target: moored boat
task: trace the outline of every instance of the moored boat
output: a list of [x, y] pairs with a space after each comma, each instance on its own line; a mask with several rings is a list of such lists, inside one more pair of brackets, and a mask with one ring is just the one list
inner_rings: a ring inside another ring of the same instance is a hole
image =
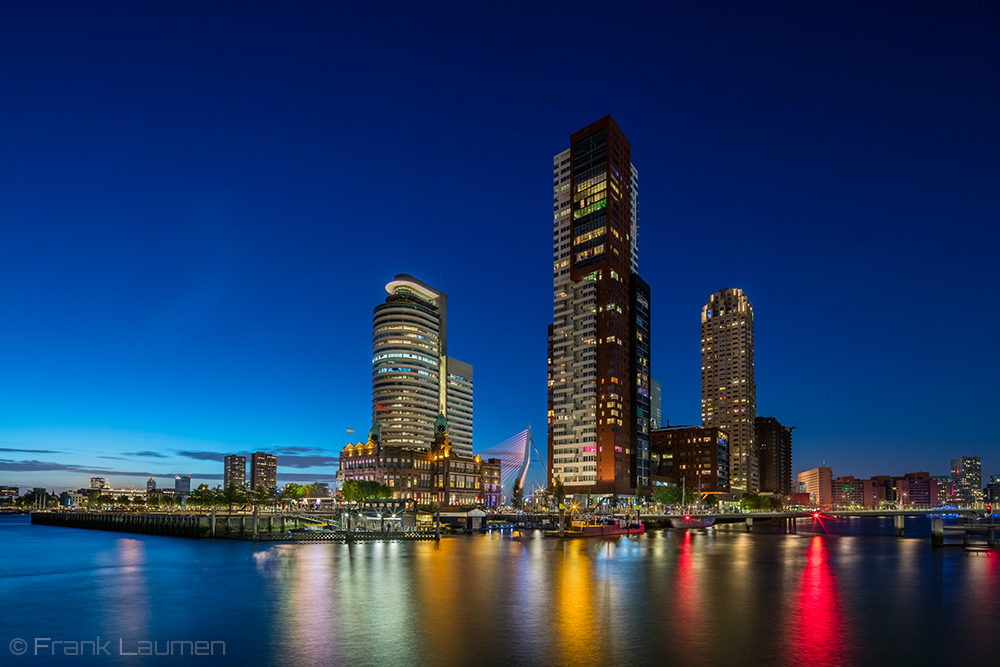
[[559, 530], [546, 531], [545, 535], [551, 537], [608, 537], [622, 535], [642, 535], [645, 531], [644, 525], [640, 522], [632, 522], [628, 520], [613, 519], [615, 520], [571, 520], [561, 536]]
[[679, 529], [702, 528], [706, 528], [714, 524], [715, 518], [703, 516], [681, 515], [683, 516], [672, 516], [668, 518], [672, 528]]

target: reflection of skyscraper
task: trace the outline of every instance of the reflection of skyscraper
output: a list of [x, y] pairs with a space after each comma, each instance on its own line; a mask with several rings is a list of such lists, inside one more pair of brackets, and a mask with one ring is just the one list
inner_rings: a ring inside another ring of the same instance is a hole
[[224, 471], [223, 490], [232, 485], [243, 489], [246, 485], [246, 456], [226, 455], [224, 458]]
[[718, 426], [729, 434], [730, 459], [730, 480], [732, 489], [753, 492], [759, 491], [759, 464], [755, 433], [756, 403], [754, 368], [753, 311], [749, 301], [741, 289], [724, 289], [712, 295], [703, 310], [701, 321], [702, 381], [702, 426]]
[[386, 287], [389, 297], [374, 309], [372, 366], [373, 370], [372, 399], [373, 420], [380, 422], [383, 443], [387, 445], [420, 448], [428, 448], [435, 435], [434, 424], [438, 414], [444, 414], [449, 423], [451, 444], [463, 456], [472, 456], [473, 423], [473, 369], [471, 365], [447, 356], [447, 295], [406, 274], [399, 274]]
[[981, 466], [981, 457], [960, 457], [951, 461], [951, 477], [956, 498], [960, 506], [973, 506], [982, 501]]
[[570, 136], [570, 148], [554, 157], [553, 293], [554, 297], [553, 323], [549, 328], [549, 384], [548, 484], [561, 477], [568, 493], [582, 493], [588, 488], [597, 494], [624, 493], [649, 483], [650, 353], [650, 295], [648, 285], [637, 275], [638, 227], [637, 172], [631, 163], [630, 143], [609, 115]]
[[277, 488], [276, 475], [276, 456], [263, 452], [254, 452], [251, 457], [251, 488], [254, 489], [261, 487], [272, 490]]

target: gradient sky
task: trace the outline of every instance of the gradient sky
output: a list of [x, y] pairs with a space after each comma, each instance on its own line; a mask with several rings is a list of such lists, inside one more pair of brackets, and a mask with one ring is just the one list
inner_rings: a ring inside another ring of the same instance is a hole
[[370, 425], [371, 313], [395, 273], [409, 273], [449, 294], [449, 352], [475, 367], [475, 444], [479, 451], [531, 426], [543, 447], [546, 415], [546, 325], [551, 322], [551, 160], [575, 131], [610, 112], [631, 142], [640, 195], [640, 273], [652, 288], [652, 368], [663, 387], [663, 415], [675, 425], [700, 421], [699, 313], [711, 292], [741, 286], [754, 304], [758, 414], [795, 426], [794, 471], [830, 464], [836, 475], [946, 473], [953, 456], [981, 455], [984, 477], [1000, 472], [992, 383], [999, 377], [997, 308], [1000, 190], [1000, 4], [993, 2], [776, 2], [729, 3], [399, 3], [5, 2], [0, 11], [0, 484], [78, 488], [99, 473], [120, 487], [183, 473], [210, 484], [221, 483], [221, 455], [263, 449], [279, 453], [279, 482], [331, 480], [347, 426], [361, 439]]

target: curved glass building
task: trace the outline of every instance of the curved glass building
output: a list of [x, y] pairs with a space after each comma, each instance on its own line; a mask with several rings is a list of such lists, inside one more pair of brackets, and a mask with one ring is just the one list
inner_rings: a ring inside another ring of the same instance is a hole
[[460, 426], [452, 438], [452, 445], [461, 454], [472, 456], [472, 366], [447, 357], [447, 295], [409, 275], [400, 274], [386, 285], [387, 296], [384, 303], [375, 308], [373, 317], [372, 398], [373, 419], [381, 424], [383, 444], [427, 449], [434, 437], [434, 421], [440, 413]]

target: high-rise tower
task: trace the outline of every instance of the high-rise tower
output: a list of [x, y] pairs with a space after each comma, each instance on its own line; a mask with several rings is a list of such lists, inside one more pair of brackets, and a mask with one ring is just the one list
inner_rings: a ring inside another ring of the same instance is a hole
[[385, 287], [388, 294], [384, 303], [374, 308], [372, 369], [372, 418], [381, 424], [382, 443], [389, 445], [427, 449], [435, 435], [434, 423], [439, 414], [444, 414], [450, 425], [450, 443], [458, 453], [471, 457], [473, 432], [473, 367], [447, 355], [447, 295], [406, 274], [399, 274]]
[[583, 493], [588, 487], [596, 494], [627, 493], [649, 485], [650, 352], [650, 287], [638, 275], [638, 219], [637, 172], [631, 163], [630, 143], [609, 115], [570, 136], [570, 148], [554, 157], [553, 287], [554, 291], [553, 324], [549, 327], [548, 424], [549, 484], [561, 477], [568, 493]]
[[725, 430], [729, 436], [731, 489], [757, 493], [759, 490], [759, 461], [755, 434], [756, 400], [754, 373], [753, 311], [749, 301], [741, 289], [723, 289], [710, 297], [701, 318], [702, 388], [701, 410], [703, 426], [714, 426]]

